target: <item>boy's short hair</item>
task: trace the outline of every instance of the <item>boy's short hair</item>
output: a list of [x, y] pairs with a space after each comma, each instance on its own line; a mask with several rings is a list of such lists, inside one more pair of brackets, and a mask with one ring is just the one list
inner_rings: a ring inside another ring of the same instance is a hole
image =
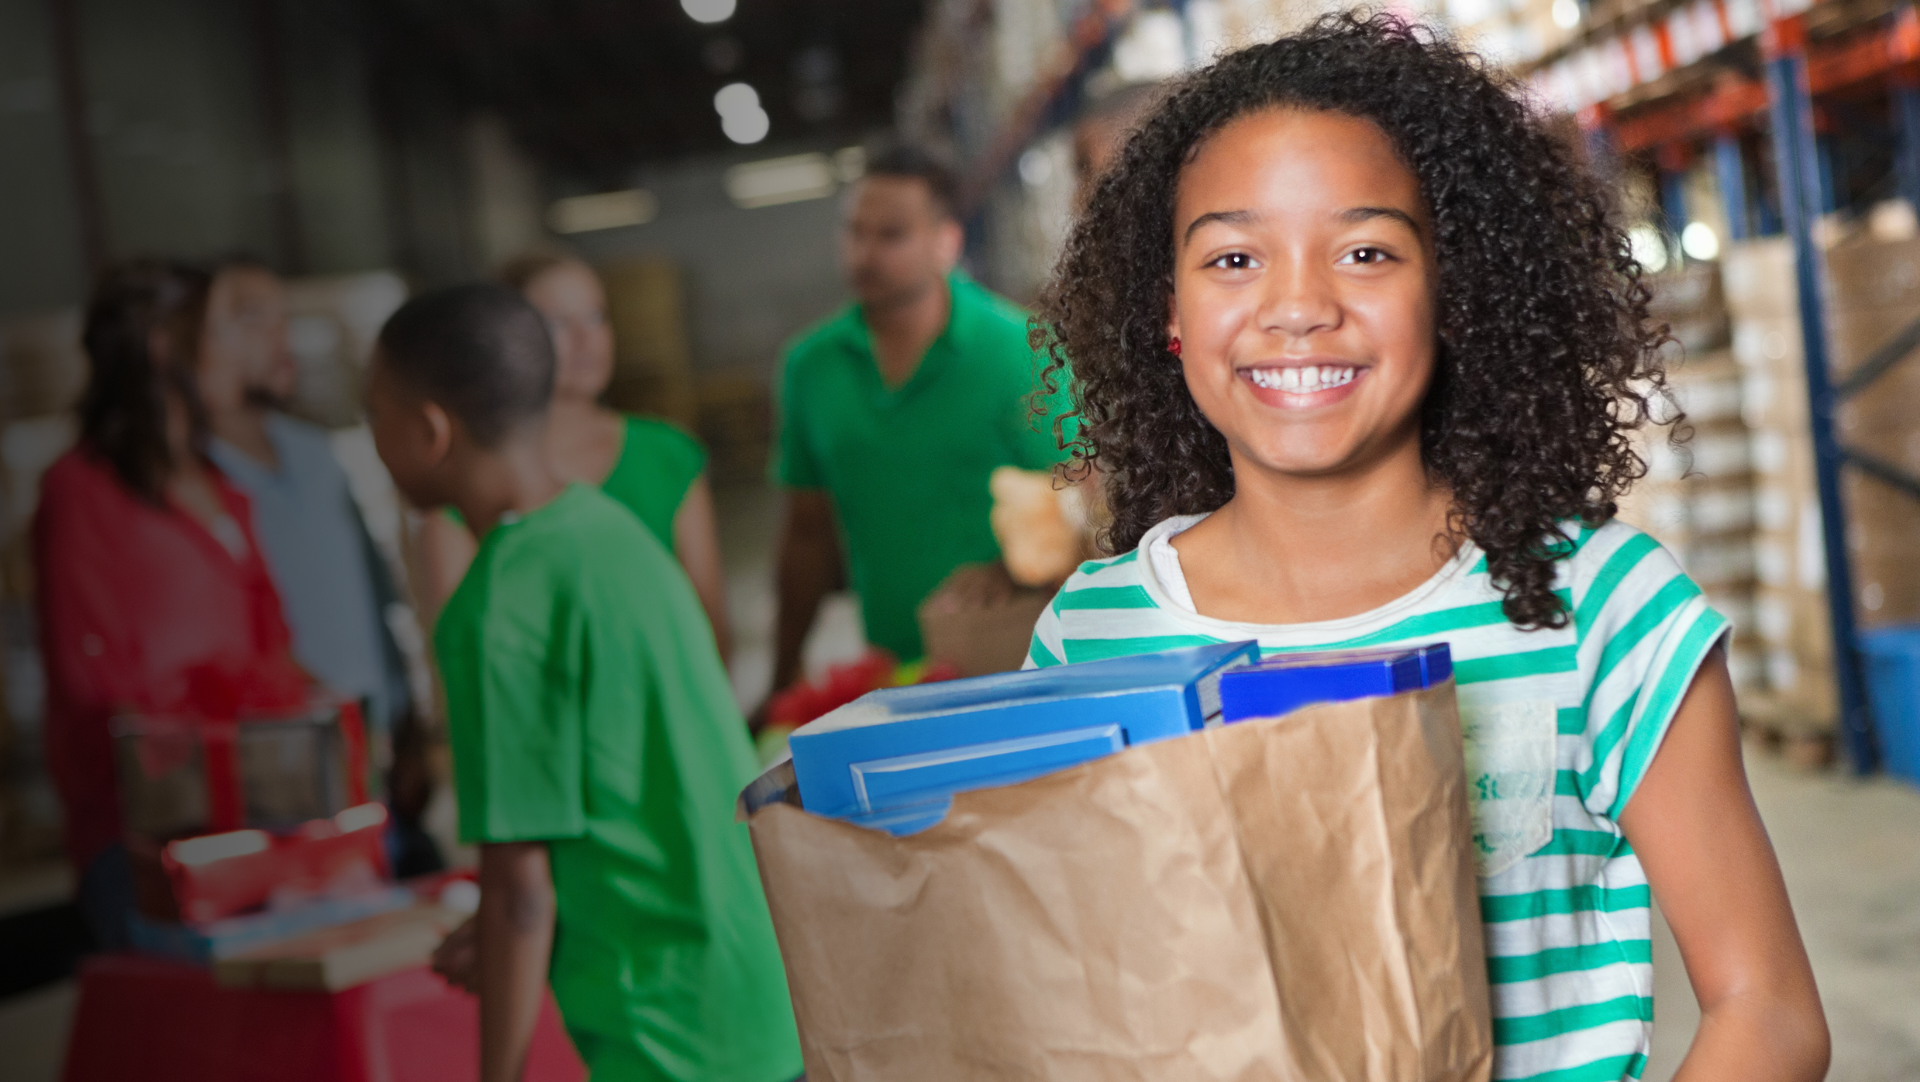
[[381, 329], [378, 342], [384, 361], [396, 375], [455, 416], [482, 447], [494, 447], [521, 424], [545, 412], [552, 393], [556, 362], [548, 327], [539, 312], [514, 289], [498, 283], [474, 283], [429, 292], [400, 307]]
[[897, 144], [884, 149], [866, 161], [864, 177], [889, 177], [921, 180], [926, 185], [937, 212], [943, 218], [957, 218], [958, 187], [953, 172], [928, 151], [910, 144]]

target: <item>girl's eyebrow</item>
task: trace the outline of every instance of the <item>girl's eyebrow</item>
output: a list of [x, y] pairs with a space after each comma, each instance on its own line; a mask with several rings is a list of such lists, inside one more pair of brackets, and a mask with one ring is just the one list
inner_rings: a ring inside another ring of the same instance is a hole
[[1190, 241], [1194, 232], [1203, 225], [1215, 223], [1234, 225], [1245, 225], [1257, 221], [1261, 215], [1251, 210], [1241, 209], [1237, 210], [1209, 212], [1198, 216], [1190, 223], [1184, 232], [1182, 242]]
[[1373, 206], [1361, 206], [1347, 209], [1339, 215], [1341, 221], [1346, 224], [1357, 224], [1376, 219], [1385, 218], [1400, 222], [1417, 236], [1421, 235], [1420, 227], [1411, 215], [1397, 208]]
[[[1339, 220], [1345, 224], [1358, 224], [1366, 221], [1383, 218], [1398, 221], [1417, 236], [1421, 236], [1421, 230], [1415, 219], [1405, 211], [1396, 208], [1376, 206], [1359, 206], [1340, 211]], [[1197, 216], [1184, 231], [1182, 242], [1187, 243], [1199, 228], [1208, 224], [1248, 225], [1258, 221], [1260, 216], [1257, 212], [1245, 209], [1210, 212]]]

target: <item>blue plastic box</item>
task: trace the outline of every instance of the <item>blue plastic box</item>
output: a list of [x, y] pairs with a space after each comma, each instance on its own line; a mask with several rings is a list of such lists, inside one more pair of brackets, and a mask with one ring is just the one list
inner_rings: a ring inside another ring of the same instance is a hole
[[1865, 632], [1861, 637], [1869, 693], [1883, 767], [1888, 773], [1920, 786], [1920, 626], [1897, 626]]
[[904, 834], [938, 820], [955, 792], [1021, 782], [1138, 744], [1189, 733], [1219, 714], [1218, 688], [1223, 670], [1258, 660], [1258, 646], [1247, 641], [876, 691], [795, 731], [788, 742], [801, 805], [810, 811]]
[[1279, 716], [1309, 704], [1385, 696], [1435, 686], [1453, 675], [1449, 645], [1440, 643], [1408, 648], [1305, 652], [1270, 655], [1256, 664], [1224, 673], [1220, 683], [1222, 720], [1229, 723], [1254, 718]]

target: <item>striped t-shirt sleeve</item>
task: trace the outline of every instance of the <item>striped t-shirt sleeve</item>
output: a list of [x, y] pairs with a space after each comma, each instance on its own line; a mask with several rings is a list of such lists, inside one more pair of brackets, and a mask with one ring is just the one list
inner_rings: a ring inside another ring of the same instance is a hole
[[1590, 812], [1617, 821], [1648, 768], [1701, 664], [1728, 630], [1727, 620], [1708, 605], [1698, 586], [1682, 571], [1672, 554], [1647, 535], [1617, 523], [1597, 533], [1576, 557], [1575, 621], [1580, 665], [1586, 676], [1586, 761], [1579, 765], [1579, 789]]
[[[1056, 595], [1055, 599], [1047, 605], [1036, 624], [1023, 669], [1046, 668], [1064, 663], [1066, 656], [1061, 622], [1058, 610], [1060, 596]], [[1069, 583], [1062, 586], [1062, 595], [1070, 587]]]

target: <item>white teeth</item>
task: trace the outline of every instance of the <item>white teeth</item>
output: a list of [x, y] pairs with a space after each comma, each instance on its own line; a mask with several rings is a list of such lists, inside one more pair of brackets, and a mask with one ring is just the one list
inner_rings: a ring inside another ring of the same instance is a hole
[[1357, 370], [1351, 366], [1316, 366], [1273, 368], [1254, 368], [1249, 370], [1249, 378], [1259, 387], [1292, 393], [1305, 394], [1334, 388], [1353, 381]]

